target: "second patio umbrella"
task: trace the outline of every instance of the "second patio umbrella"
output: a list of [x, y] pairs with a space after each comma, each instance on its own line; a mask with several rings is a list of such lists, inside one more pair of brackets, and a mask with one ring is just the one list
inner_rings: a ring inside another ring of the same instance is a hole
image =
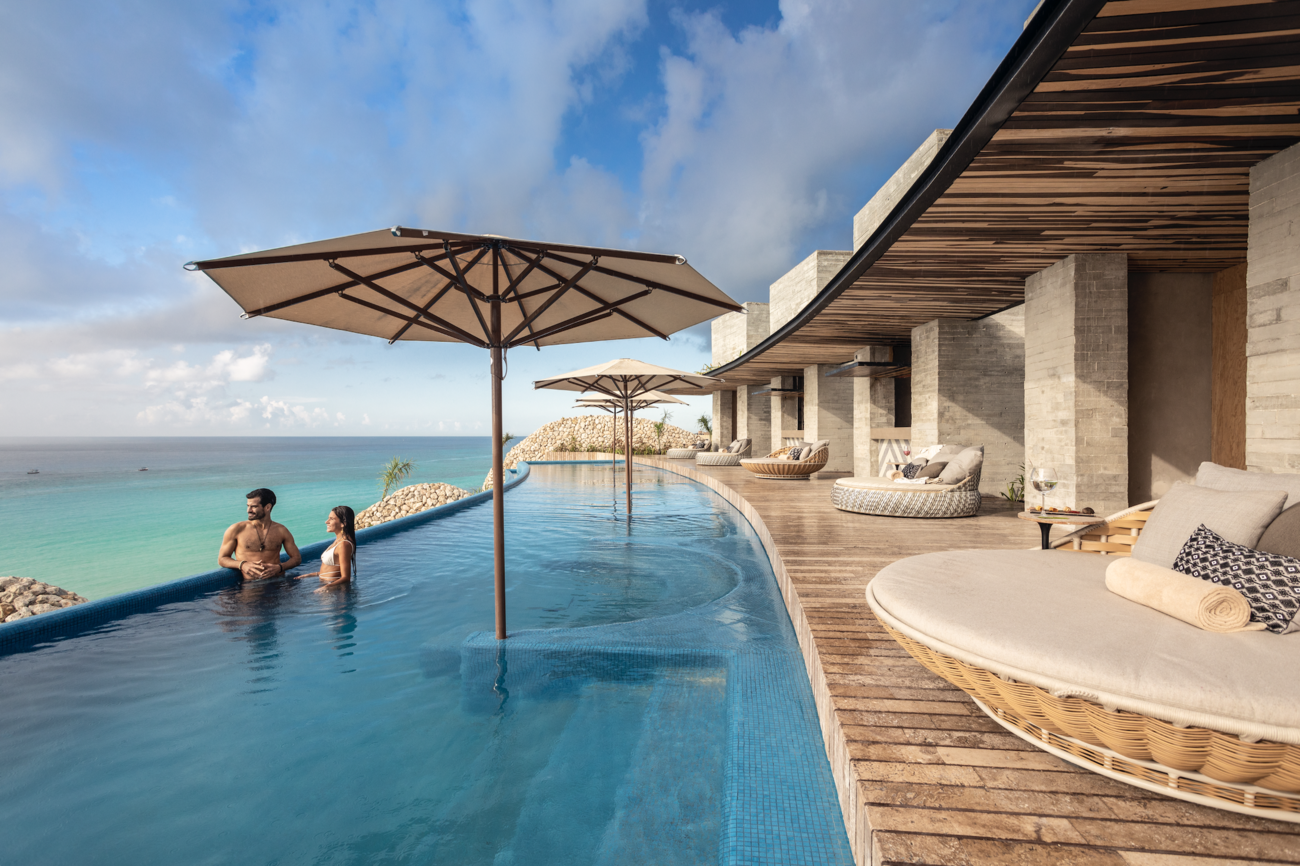
[[508, 348], [667, 335], [741, 307], [677, 256], [396, 227], [389, 229], [187, 264], [186, 269], [203, 271], [243, 308], [245, 317], [266, 316], [384, 338], [390, 343], [402, 340], [468, 343], [490, 351], [491, 362], [494, 558], [497, 638], [506, 638], [501, 383]]
[[628, 515], [632, 512], [632, 470], [630, 408], [632, 399], [649, 391], [672, 387], [680, 392], [696, 388], [702, 393], [710, 386], [722, 383], [721, 379], [666, 368], [633, 359], [617, 359], [613, 361], [534, 382], [535, 389], [549, 388], [576, 391], [594, 391], [620, 401], [625, 415], [625, 439], [627, 450], [625, 462]]

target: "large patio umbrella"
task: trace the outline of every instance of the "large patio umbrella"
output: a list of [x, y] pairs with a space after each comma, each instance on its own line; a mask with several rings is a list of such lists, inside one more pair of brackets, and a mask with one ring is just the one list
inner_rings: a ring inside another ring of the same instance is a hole
[[[622, 401], [606, 396], [580, 398], [575, 405], [580, 408], [598, 408], [613, 414], [614, 427], [611, 453], [612, 461], [612, 466], [616, 466], [617, 426], [618, 414], [622, 407]], [[657, 405], [670, 403], [683, 404], [686, 402], [659, 391], [651, 391], [640, 395], [632, 401], [633, 418], [631, 423], [634, 427], [634, 411]]]
[[607, 363], [533, 382], [536, 389], [548, 388], [577, 391], [593, 391], [621, 402], [625, 417], [625, 440], [628, 452], [625, 461], [627, 496], [627, 511], [630, 517], [632, 506], [631, 403], [633, 399], [647, 392], [672, 387], [680, 394], [695, 388], [703, 393], [711, 386], [721, 383], [722, 379], [674, 370], [631, 359], [618, 359]]
[[204, 271], [243, 308], [245, 317], [266, 316], [385, 338], [390, 343], [400, 340], [468, 343], [490, 351], [492, 391], [494, 554], [497, 638], [506, 638], [504, 564], [501, 382], [508, 348], [668, 335], [740, 306], [677, 256], [396, 227], [389, 229], [188, 264], [185, 269]]

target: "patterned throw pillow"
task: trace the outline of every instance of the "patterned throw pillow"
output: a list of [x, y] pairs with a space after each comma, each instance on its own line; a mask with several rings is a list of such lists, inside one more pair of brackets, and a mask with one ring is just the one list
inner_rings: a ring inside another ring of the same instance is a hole
[[787, 459], [794, 461], [800, 460], [805, 449], [798, 447], [791, 447], [787, 453]]
[[919, 471], [923, 468], [925, 464], [909, 463], [904, 465], [902, 470], [904, 479], [912, 479], [916, 477]]
[[1269, 632], [1280, 633], [1300, 630], [1300, 624], [1294, 620], [1300, 608], [1300, 559], [1265, 552], [1229, 542], [1202, 524], [1183, 546], [1173, 564], [1174, 570], [1217, 584], [1234, 588], [1246, 597], [1252, 611], [1251, 620], [1264, 623]]

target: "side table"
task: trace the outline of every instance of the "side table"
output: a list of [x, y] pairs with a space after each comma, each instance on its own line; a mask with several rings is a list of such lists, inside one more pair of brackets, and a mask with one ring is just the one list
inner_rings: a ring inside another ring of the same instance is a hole
[[1026, 512], [1017, 513], [1018, 518], [1038, 523], [1040, 525], [1042, 540], [1042, 549], [1046, 550], [1050, 549], [1050, 533], [1052, 525], [1060, 525], [1083, 526], [1104, 524], [1106, 519], [1092, 515], [1068, 515], [1058, 518], [1044, 517]]

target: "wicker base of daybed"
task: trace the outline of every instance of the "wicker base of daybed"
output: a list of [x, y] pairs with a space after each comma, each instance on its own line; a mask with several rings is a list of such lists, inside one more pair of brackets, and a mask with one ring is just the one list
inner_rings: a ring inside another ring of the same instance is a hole
[[1266, 742], [1245, 743], [1235, 736], [1197, 727], [1181, 728], [1155, 718], [1123, 711], [1110, 711], [1078, 697], [1060, 698], [1029, 684], [1006, 681], [991, 672], [937, 652], [885, 625], [886, 631], [922, 665], [975, 698], [981, 709], [1018, 736], [1064, 759], [1123, 782], [1185, 800], [1262, 817], [1300, 823], [1300, 746]]
[[665, 456], [668, 459], [694, 460], [698, 455], [706, 453], [712, 453], [703, 449], [685, 448], [671, 448], [666, 451]]
[[739, 466], [743, 455], [724, 452], [700, 452], [695, 457], [696, 465], [721, 466]]
[[870, 515], [915, 518], [952, 518], [974, 516], [979, 512], [981, 501], [977, 476], [970, 476], [950, 490], [936, 492], [917, 489], [908, 490], [903, 484], [897, 489], [856, 488], [835, 484], [832, 489], [832, 505], [839, 510]]

